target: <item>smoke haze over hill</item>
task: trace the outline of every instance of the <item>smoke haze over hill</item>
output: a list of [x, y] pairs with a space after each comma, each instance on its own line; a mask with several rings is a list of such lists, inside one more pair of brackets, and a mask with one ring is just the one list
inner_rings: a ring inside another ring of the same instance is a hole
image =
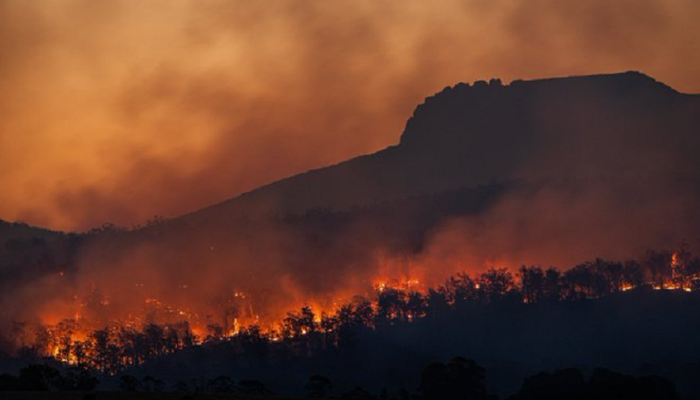
[[639, 72], [520, 82], [504, 85], [498, 81], [460, 84], [434, 95], [416, 108], [398, 145], [339, 164], [291, 177], [199, 211], [129, 232], [107, 230], [88, 235], [7, 242], [4, 251], [5, 290], [1, 300], [7, 321], [54, 323], [66, 318], [83, 319], [99, 325], [115, 319], [137, 318], [142, 322], [185, 318], [197, 328], [217, 323], [228, 327], [251, 323], [274, 326], [288, 311], [306, 304], [328, 312], [358, 294], [370, 294], [373, 286], [393, 279], [435, 286], [455, 272], [479, 273], [489, 267], [516, 267], [522, 263], [568, 268], [597, 256], [619, 260], [637, 257], [650, 248], [673, 249], [683, 241], [699, 249], [700, 166], [693, 160], [700, 150], [700, 96], [683, 94]]
[[698, 46], [700, 8], [695, 0], [644, 0], [568, 2], [547, 1], [446, 1], [439, 8], [420, 1], [354, 1], [337, 4], [280, 1], [252, 4], [224, 1], [149, 2], [65, 0], [39, 3], [10, 0], [0, 4], [0, 184], [5, 189], [0, 206], [0, 217], [58, 229], [83, 230], [109, 222], [130, 226], [156, 215], [177, 216], [306, 169], [321, 167], [356, 155], [376, 151], [397, 141], [406, 117], [422, 97], [452, 83], [500, 76], [505, 82], [515, 79], [639, 69], [685, 92], [700, 92]]

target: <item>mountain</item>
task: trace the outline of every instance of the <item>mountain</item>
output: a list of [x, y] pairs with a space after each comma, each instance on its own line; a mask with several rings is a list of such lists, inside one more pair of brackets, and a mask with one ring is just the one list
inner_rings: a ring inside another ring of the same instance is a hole
[[445, 89], [418, 106], [407, 123], [398, 145], [332, 166], [311, 171], [282, 180], [183, 217], [188, 223], [199, 224], [206, 220], [221, 221], [232, 215], [302, 213], [309, 208], [327, 208], [345, 210], [358, 205], [369, 205], [414, 196], [439, 193], [451, 189], [505, 182], [516, 179], [594, 179], [601, 175], [625, 178], [646, 173], [658, 174], [672, 158], [677, 179], [697, 179], [700, 169], [694, 160], [699, 150], [700, 96], [682, 94], [638, 71], [615, 74], [513, 82], [505, 86], [498, 80], [476, 82], [472, 85], [461, 83]]
[[[184, 319], [203, 337], [212, 326], [225, 332], [252, 323], [275, 329], [288, 312], [309, 304], [318, 316], [352, 300], [354, 295], [374, 295], [372, 284], [409, 281], [434, 288], [455, 272], [479, 273], [489, 267], [516, 267], [526, 263], [567, 268], [598, 257], [623, 261], [631, 256], [647, 266], [643, 271], [673, 271], [671, 252], [643, 253], [649, 249], [669, 250], [683, 242], [696, 252], [700, 245], [700, 96], [683, 94], [643, 74], [629, 73], [512, 82], [506, 86], [497, 80], [450, 86], [418, 106], [409, 120], [398, 144], [381, 151], [291, 177], [187, 215], [128, 231], [106, 227], [83, 234], [67, 234], [0, 222], [0, 352], [11, 350], [33, 334], [34, 321], [51, 325], [68, 318], [95, 327], [124, 320], [130, 324], [175, 322]], [[526, 371], [572, 365], [608, 365], [666, 371], [695, 392], [697, 345], [688, 336], [700, 323], [694, 316], [698, 293], [643, 290], [600, 300], [535, 305], [504, 302], [480, 311], [469, 306], [457, 314], [421, 319], [410, 325], [388, 325], [346, 353], [372, 365], [366, 381], [377, 386], [413, 372], [400, 371], [408, 365], [414, 372], [430, 360], [462, 354], [483, 360], [503, 387], [514, 387]], [[250, 371], [252, 363], [226, 350], [228, 341], [221, 345], [198, 346], [143, 366], [142, 372], [177, 377], [185, 364], [198, 366], [187, 374]], [[261, 376], [286, 378], [325, 371], [345, 373], [345, 362], [285, 357], [256, 371]]]
[[[0, 304], [7, 310], [5, 320], [44, 315], [50, 308], [52, 316], [74, 315], [76, 298], [109, 299], [110, 313], [96, 307], [95, 318], [125, 318], [143, 310], [145, 299], [155, 299], [173, 309], [185, 309], [203, 320], [190, 322], [227, 324], [231, 316], [243, 320], [278, 321], [286, 312], [304, 304], [332, 307], [338, 300], [371, 291], [371, 285], [381, 280], [416, 278], [428, 285], [438, 285], [453, 272], [479, 272], [488, 267], [516, 267], [524, 263], [567, 268], [599, 256], [619, 260], [638, 256], [650, 248], [671, 249], [683, 242], [700, 249], [700, 109], [700, 96], [681, 93], [637, 71], [614, 74], [512, 82], [506, 86], [497, 80], [454, 85], [425, 100], [412, 114], [397, 145], [332, 166], [296, 175], [193, 213], [131, 231], [104, 229], [81, 235], [66, 235], [35, 253], [32, 243], [16, 242], [23, 249], [3, 274]], [[245, 293], [246, 306], [231, 308], [231, 293]], [[44, 254], [24, 263], [22, 254]]]
[[0, 220], [0, 290], [7, 290], [19, 282], [33, 281], [51, 273], [57, 274], [62, 270], [73, 267], [76, 263], [76, 258], [80, 248], [82, 238], [79, 234], [58, 232], [30, 226], [24, 223], [11, 223]]

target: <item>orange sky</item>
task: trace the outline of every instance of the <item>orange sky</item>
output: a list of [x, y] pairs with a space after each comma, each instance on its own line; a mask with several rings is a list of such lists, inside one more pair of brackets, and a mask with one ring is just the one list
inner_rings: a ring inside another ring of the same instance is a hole
[[407, 117], [423, 98], [452, 83], [495, 77], [511, 79], [640, 70], [684, 92], [700, 92], [700, 3], [696, 0], [593, 0], [584, 2], [544, 0], [494, 0], [440, 1], [437, 5], [421, 0], [272, 1], [260, 2], [204, 0], [150, 1], [146, 2], [74, 0], [39, 1], [3, 0], [0, 9], [0, 218], [62, 229], [85, 229], [108, 221], [127, 226], [157, 215], [174, 216], [214, 203], [282, 177], [397, 143]]

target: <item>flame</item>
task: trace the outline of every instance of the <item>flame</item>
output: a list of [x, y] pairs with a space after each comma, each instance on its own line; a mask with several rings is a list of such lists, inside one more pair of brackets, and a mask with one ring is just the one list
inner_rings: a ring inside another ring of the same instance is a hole
[[395, 279], [383, 279], [375, 280], [373, 287], [375, 290], [381, 293], [387, 290], [387, 289], [404, 290], [410, 291], [415, 290], [421, 290], [421, 284], [419, 280], [414, 278], [410, 278], [408, 279], [399, 280]]
[[[211, 300], [209, 304], [187, 302], [187, 293], [180, 292], [191, 287], [186, 283], [178, 283], [163, 297], [153, 297], [153, 286], [138, 280], [128, 284], [132, 295], [141, 297], [141, 310], [130, 308], [125, 315], [117, 312], [122, 299], [116, 295], [111, 299], [94, 285], [87, 295], [72, 294], [66, 310], [54, 306], [42, 316], [43, 333], [38, 333], [35, 342], [43, 344], [40, 350], [45, 355], [67, 364], [80, 365], [86, 364], [103, 369], [108, 373], [117, 372], [99, 364], [95, 332], [102, 332], [102, 340], [117, 346], [121, 335], [144, 335], [149, 326], [157, 326], [174, 334], [188, 335], [189, 345], [199, 345], [209, 340], [233, 340], [238, 335], [247, 334], [252, 329], [270, 342], [278, 342], [298, 336], [328, 335], [336, 331], [342, 308], [354, 303], [353, 293], [334, 292], [329, 297], [305, 299], [301, 290], [296, 299], [274, 310], [260, 306], [254, 308], [257, 293], [232, 287]], [[408, 307], [410, 299], [426, 302], [429, 286], [425, 284], [425, 277], [410, 274], [405, 260], [392, 264], [385, 260], [385, 272], [401, 267], [397, 275], [384, 273], [364, 283], [367, 291], [363, 298], [368, 300], [373, 310], [378, 313], [380, 301], [389, 294], [389, 302], [396, 301], [391, 295], [395, 293], [407, 308], [386, 308], [382, 318], [399, 319], [410, 323], [427, 315], [426, 309]], [[692, 276], [680, 280], [674, 279], [652, 286], [656, 290], [672, 290], [690, 292], [697, 278]], [[127, 356], [121, 361], [123, 366], [134, 365], [145, 361], [145, 356]], [[679, 257], [675, 252], [669, 260], [674, 271], [679, 265]], [[284, 330], [285, 315], [292, 319], [290, 323], [298, 323], [291, 329]], [[619, 285], [620, 291], [627, 291], [636, 287], [628, 282]], [[474, 278], [473, 288], [479, 290], [486, 285]], [[454, 304], [454, 297], [446, 296], [447, 304]], [[377, 320], [369, 320], [368, 326], [373, 327]], [[439, 288], [449, 287], [454, 278]], [[268, 311], [259, 315], [257, 309]], [[307, 312], [297, 313], [303, 307]]]

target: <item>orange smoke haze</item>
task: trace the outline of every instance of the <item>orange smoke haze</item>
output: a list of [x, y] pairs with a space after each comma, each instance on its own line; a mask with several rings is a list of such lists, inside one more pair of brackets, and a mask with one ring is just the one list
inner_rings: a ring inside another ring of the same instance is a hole
[[567, 2], [549, 1], [445, 1], [436, 6], [418, 0], [321, 2], [269, 1], [262, 3], [231, 1], [152, 1], [146, 2], [73, 0], [36, 2], [9, 0], [0, 4], [0, 186], [3, 190], [0, 217], [64, 230], [85, 229], [109, 221], [123, 225], [137, 224], [155, 215], [175, 216], [214, 203], [282, 177], [395, 144], [407, 118], [421, 99], [447, 85], [497, 76], [505, 80], [638, 69], [684, 92], [700, 92], [700, 24], [700, 3], [694, 0], [644, 0]]

